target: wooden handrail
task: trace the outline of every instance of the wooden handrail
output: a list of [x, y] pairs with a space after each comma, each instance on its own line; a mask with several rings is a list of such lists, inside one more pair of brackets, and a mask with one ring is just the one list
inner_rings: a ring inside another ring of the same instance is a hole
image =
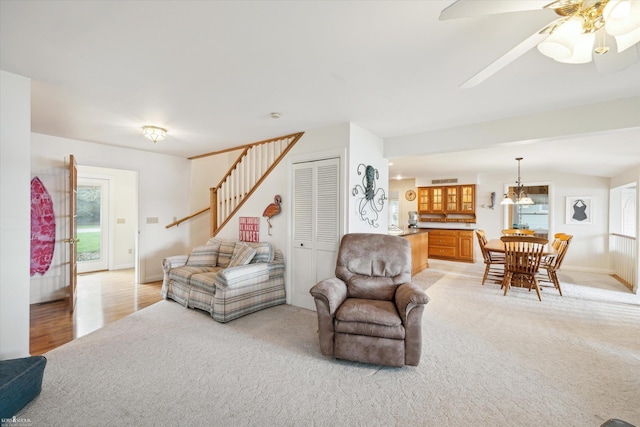
[[631, 240], [636, 240], [636, 238], [635, 236], [631, 236], [617, 233], [610, 233], [611, 236], [614, 236], [623, 238]]
[[167, 229], [174, 226], [178, 226], [181, 223], [210, 210], [210, 206], [195, 213], [183, 218], [173, 222], [165, 226]]
[[233, 171], [242, 160], [242, 159], [248, 152], [251, 147], [252, 146], [248, 146], [244, 148], [244, 149], [240, 154], [232, 165], [228, 170], [223, 177], [215, 187], [216, 191], [220, 188], [226, 179], [231, 175]]

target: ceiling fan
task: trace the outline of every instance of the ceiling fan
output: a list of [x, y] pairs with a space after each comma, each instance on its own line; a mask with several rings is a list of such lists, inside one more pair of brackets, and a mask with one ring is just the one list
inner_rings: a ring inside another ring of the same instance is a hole
[[622, 70], [638, 61], [638, 50], [636, 46], [640, 40], [640, 0], [560, 0], [549, 2], [551, 0], [523, 0], [519, 1], [489, 0], [485, 1], [471, 0], [457, 0], [441, 12], [440, 20], [474, 17], [503, 13], [543, 10], [549, 10], [551, 21], [498, 59], [461, 84], [460, 88], [468, 88], [476, 86], [536, 46], [541, 53], [559, 62], [574, 64], [580, 64], [594, 61], [599, 72], [608, 73]]

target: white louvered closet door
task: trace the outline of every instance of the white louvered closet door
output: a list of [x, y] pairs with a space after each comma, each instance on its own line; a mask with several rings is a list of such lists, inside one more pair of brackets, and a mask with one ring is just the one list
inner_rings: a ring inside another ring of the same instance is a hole
[[315, 310], [313, 299], [308, 290], [319, 281], [326, 278], [335, 277], [335, 268], [340, 237], [340, 163], [339, 158], [329, 159], [293, 164], [293, 202], [293, 234], [291, 267], [293, 280], [292, 289], [292, 305]]

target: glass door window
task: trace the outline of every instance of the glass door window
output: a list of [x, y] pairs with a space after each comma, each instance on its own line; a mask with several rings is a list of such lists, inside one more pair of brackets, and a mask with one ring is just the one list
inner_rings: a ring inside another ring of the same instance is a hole
[[90, 179], [79, 179], [77, 190], [77, 234], [78, 238], [77, 251], [77, 259], [79, 272], [95, 271], [108, 269], [108, 224], [106, 210], [108, 190], [108, 180]]

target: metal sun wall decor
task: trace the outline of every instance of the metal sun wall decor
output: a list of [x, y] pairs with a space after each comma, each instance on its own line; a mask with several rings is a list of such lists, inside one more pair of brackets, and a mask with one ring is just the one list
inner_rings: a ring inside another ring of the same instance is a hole
[[370, 226], [377, 228], [379, 226], [378, 221], [379, 214], [383, 209], [386, 196], [384, 189], [376, 187], [376, 180], [379, 179], [379, 174], [377, 169], [370, 165], [359, 164], [357, 171], [358, 175], [363, 175], [362, 169], [364, 169], [364, 175], [362, 181], [362, 185], [356, 184], [352, 191], [352, 195], [355, 196], [362, 194], [359, 200], [358, 210], [361, 220], [368, 222]]
[[263, 213], [263, 217], [267, 217], [268, 229], [268, 235], [271, 235], [271, 231], [272, 225], [270, 219], [274, 216], [280, 214], [281, 210], [280, 206], [282, 199], [280, 195], [274, 195], [274, 202], [268, 205]]

